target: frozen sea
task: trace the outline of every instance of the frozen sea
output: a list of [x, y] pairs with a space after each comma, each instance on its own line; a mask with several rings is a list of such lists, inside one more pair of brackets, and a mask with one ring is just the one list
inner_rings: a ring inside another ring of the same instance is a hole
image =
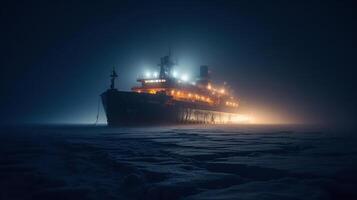
[[357, 134], [349, 131], [335, 131], [297, 126], [182, 126], [125, 128], [110, 128], [103, 126], [24, 126], [2, 128], [0, 135], [0, 199], [44, 199], [48, 200], [61, 199], [167, 199], [171, 200], [180, 199], [235, 199], [248, 200], [257, 199], [262, 200], [269, 199], [357, 199]]

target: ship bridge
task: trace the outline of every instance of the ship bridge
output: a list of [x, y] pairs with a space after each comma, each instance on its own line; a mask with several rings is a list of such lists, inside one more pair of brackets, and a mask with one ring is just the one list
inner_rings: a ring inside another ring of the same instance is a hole
[[132, 88], [132, 91], [139, 93], [146, 93], [154, 95], [166, 95], [172, 97], [173, 100], [177, 101], [190, 102], [200, 104], [204, 104], [210, 106], [215, 106], [224, 107], [235, 110], [238, 108], [238, 102], [232, 94], [232, 91], [226, 85], [221, 87], [213, 84], [210, 78], [210, 73], [207, 66], [200, 66], [200, 74], [196, 82], [189, 82], [178, 79], [172, 74], [172, 67], [176, 63], [172, 61], [170, 53], [169, 55], [161, 58], [159, 66], [160, 66], [160, 74], [152, 77], [144, 76], [139, 77], [137, 80], [141, 85]]

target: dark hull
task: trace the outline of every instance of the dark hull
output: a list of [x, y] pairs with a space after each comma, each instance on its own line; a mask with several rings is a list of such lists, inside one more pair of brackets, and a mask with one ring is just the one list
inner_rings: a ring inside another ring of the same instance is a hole
[[175, 101], [169, 96], [163, 94], [161, 95], [154, 95], [145, 93], [125, 92], [113, 89], [105, 92], [101, 95], [104, 108], [109, 126], [130, 125], [134, 125], [141, 124], [146, 125], [167, 124], [190, 123], [225, 123], [229, 122], [230, 118], [235, 113], [229, 113], [211, 106], [197, 104], [192, 102], [185, 102]]

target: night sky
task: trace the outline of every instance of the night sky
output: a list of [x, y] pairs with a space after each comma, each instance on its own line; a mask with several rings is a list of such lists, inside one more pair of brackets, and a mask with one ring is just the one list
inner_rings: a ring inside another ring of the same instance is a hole
[[[165, 55], [171, 46], [174, 57], [179, 61], [179, 70], [187, 72], [193, 77], [198, 74], [198, 67], [203, 64], [209, 66], [217, 83], [227, 81], [241, 101], [241, 113], [264, 115], [276, 121], [307, 123], [317, 123], [329, 126], [353, 126], [356, 117], [356, 80], [355, 75], [356, 59], [356, 4], [352, 1], [174, 1], [169, 1], [145, 3], [137, 1], [85, 1], [42, 1], [11, 1], [1, 3], [1, 82], [0, 115], [1, 124], [26, 123], [94, 123], [99, 95], [109, 87], [109, 75], [113, 64], [119, 74], [118, 89], [129, 90], [135, 83], [135, 79], [146, 70], [158, 70], [159, 57]], [[102, 112], [101, 121], [105, 120]]]

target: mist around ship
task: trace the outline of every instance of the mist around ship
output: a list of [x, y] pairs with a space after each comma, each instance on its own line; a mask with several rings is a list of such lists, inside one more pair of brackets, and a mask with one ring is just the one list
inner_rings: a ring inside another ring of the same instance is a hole
[[0, 77], [1, 100], [0, 107], [2, 112], [0, 124], [47, 123], [93, 123], [96, 117], [98, 96], [109, 87], [109, 75], [114, 65], [118, 74], [117, 88], [128, 92], [136, 84], [136, 78], [148, 71], [152, 73], [158, 70], [159, 58], [167, 53], [171, 47], [173, 57], [178, 61], [177, 72], [187, 76], [192, 80], [197, 76], [200, 65], [207, 65], [212, 71], [212, 78], [219, 84], [226, 82], [235, 92], [240, 104], [240, 112], [255, 119], [260, 123], [300, 123], [325, 125], [327, 127], [355, 127], [356, 110], [355, 79], [355, 38], [354, 3], [347, 1], [304, 2], [300, 1], [275, 2], [249, 1], [228, 1], [188, 2], [176, 1], [151, 3], [147, 2], [108, 1], [102, 2], [58, 2], [32, 1], [20, 3], [8, 0], [2, 7], [4, 29], [1, 33], [3, 51]]

